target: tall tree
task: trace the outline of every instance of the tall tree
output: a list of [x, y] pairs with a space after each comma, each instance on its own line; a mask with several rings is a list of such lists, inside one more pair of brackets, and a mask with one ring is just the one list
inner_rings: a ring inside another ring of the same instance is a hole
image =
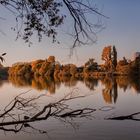
[[105, 46], [102, 52], [102, 60], [106, 62], [105, 63], [104, 66], [105, 64], [105, 68], [108, 72], [111, 68], [111, 64], [112, 66], [111, 60], [112, 62], [111, 57], [111, 49], [112, 51], [111, 46], [107, 46], [106, 48]]
[[105, 46], [102, 52], [102, 60], [103, 60], [107, 63], [110, 59], [111, 61], [111, 46], [107, 46], [106, 48]]
[[117, 52], [115, 46], [111, 47], [113, 46], [106, 46], [108, 47], [104, 47], [102, 54], [102, 60], [105, 61], [105, 64], [104, 64], [107, 71], [115, 71], [117, 64]]
[[[102, 14], [99, 10], [96, 5], [90, 4], [94, 1], [90, 0], [0, 0], [0, 5], [2, 5], [14, 15], [18, 26], [14, 27], [13, 30], [17, 32], [17, 38], [21, 37], [26, 42], [30, 44], [31, 42], [31, 37], [36, 33], [40, 42], [44, 34], [46, 36], [52, 38], [53, 42], [57, 42], [58, 27], [62, 27], [61, 26], [65, 21], [66, 17], [71, 16], [73, 21], [72, 26], [74, 31], [72, 35], [73, 39], [73, 47], [74, 47], [80, 44], [86, 44], [90, 42], [88, 41], [95, 41], [95, 38], [90, 37], [91, 33], [95, 37], [96, 37], [95, 32], [95, 28], [102, 28], [102, 24], [97, 24], [91, 23], [91, 18], [94, 16], [89, 16], [89, 14], [93, 14], [99, 16], [107, 18], [107, 17]], [[69, 12], [64, 12], [67, 11]]]
[[115, 47], [116, 46], [113, 46], [112, 55], [112, 59], [113, 69], [116, 70], [117, 62], [117, 51]]

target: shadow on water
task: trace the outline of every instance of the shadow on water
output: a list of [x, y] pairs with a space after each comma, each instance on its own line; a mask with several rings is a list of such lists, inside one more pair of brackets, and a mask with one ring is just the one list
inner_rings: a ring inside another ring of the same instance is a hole
[[19, 87], [31, 87], [38, 90], [46, 90], [51, 94], [57, 93], [56, 92], [57, 88], [58, 89], [63, 85], [66, 87], [74, 87], [79, 83], [77, 82], [82, 82], [85, 86], [91, 90], [94, 90], [99, 84], [100, 82], [103, 86], [102, 87], [102, 95], [105, 102], [110, 104], [115, 103], [117, 102], [118, 94], [118, 88], [123, 90], [125, 93], [127, 90], [128, 89], [133, 89], [136, 93], [140, 93], [140, 78], [136, 77], [121, 76], [111, 77], [104, 77], [86, 78], [78, 78], [65, 76], [60, 78], [55, 78], [38, 76], [34, 77], [25, 77], [27, 78], [20, 76], [11, 76], [10, 75], [9, 80], [14, 86]]

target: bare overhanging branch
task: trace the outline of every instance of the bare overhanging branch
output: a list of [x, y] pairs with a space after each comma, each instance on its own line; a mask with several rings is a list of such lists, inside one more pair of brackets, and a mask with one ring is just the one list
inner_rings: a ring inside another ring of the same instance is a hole
[[15, 27], [11, 28], [17, 32], [17, 39], [21, 38], [27, 43], [32, 44], [31, 39], [34, 34], [37, 34], [39, 42], [40, 41], [41, 41], [44, 35], [50, 38], [51, 37], [53, 42], [60, 42], [57, 40], [57, 36], [59, 33], [58, 29], [64, 22], [66, 26], [65, 18], [69, 16], [64, 14], [62, 8], [66, 10], [70, 13], [70, 17], [73, 19], [72, 27], [74, 32], [72, 35], [73, 39], [72, 48], [77, 47], [75, 46], [89, 44], [90, 42], [94, 43], [97, 39], [96, 34], [96, 28], [98, 28], [102, 29], [102, 24], [98, 25], [98, 26], [93, 23], [94, 22], [89, 20], [92, 15], [93, 17], [93, 15], [102, 17], [108, 19], [108, 17], [103, 14], [99, 10], [97, 7], [91, 4], [92, 0], [46, 0], [0, 0], [0, 4], [3, 6], [13, 14], [15, 18], [17, 23]]

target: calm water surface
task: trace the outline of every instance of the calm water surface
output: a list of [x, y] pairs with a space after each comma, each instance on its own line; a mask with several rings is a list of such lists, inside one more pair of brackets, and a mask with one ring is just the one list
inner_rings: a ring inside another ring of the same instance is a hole
[[[35, 102], [41, 107], [51, 102], [55, 102], [62, 98], [67, 94], [72, 92], [75, 96], [73, 97], [86, 96], [81, 98], [76, 98], [66, 103], [73, 109], [83, 108], [87, 107], [96, 109], [96, 111], [92, 113], [92, 116], [86, 117], [69, 119], [65, 122], [59, 119], [52, 118], [42, 121], [34, 122], [30, 123], [30, 127], [25, 127], [20, 131], [16, 133], [14, 132], [3, 130], [1, 125], [0, 128], [0, 139], [5, 140], [12, 140], [16, 139], [25, 140], [23, 139], [30, 140], [44, 140], [48, 139], [55, 140], [72, 140], [86, 140], [84, 139], [93, 140], [131, 140], [140, 140], [140, 121], [130, 120], [107, 120], [107, 118], [118, 116], [127, 115], [135, 113], [140, 111], [140, 79], [138, 78], [116, 77], [118, 78], [107, 78], [78, 80], [74, 79], [64, 79], [60, 81], [52, 80], [38, 79], [29, 81], [21, 78], [5, 80], [6, 81], [0, 81], [0, 96], [1, 94], [0, 103], [0, 110], [2, 111], [5, 107], [12, 100], [21, 93], [26, 93], [22, 95], [27, 98], [36, 97], [42, 94], [46, 95]], [[7, 126], [3, 128], [5, 128], [8, 130], [18, 126]], [[140, 115], [136, 115], [135, 118], [140, 118]], [[42, 134], [42, 130], [43, 131], [48, 132]], [[2, 122], [2, 118], [0, 121]]]

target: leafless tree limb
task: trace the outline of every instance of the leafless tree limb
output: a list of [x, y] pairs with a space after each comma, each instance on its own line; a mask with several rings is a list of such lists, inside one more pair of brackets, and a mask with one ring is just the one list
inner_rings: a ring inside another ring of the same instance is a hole
[[140, 114], [140, 112], [135, 112], [137, 113], [128, 114], [130, 115], [125, 115], [114, 117], [107, 118], [107, 120], [121, 120], [119, 121], [123, 120], [127, 120], [140, 121], [140, 118], [135, 118], [136, 116]]
[[[16, 26], [12, 28], [13, 30], [17, 32], [17, 38], [22, 37], [24, 41], [30, 44], [31, 44], [31, 37], [36, 33], [40, 42], [44, 34], [46, 36], [52, 38], [53, 42], [58, 42], [56, 38], [56, 37], [58, 33], [58, 27], [61, 27], [62, 24], [65, 23], [65, 18], [69, 15], [66, 15], [62, 12], [65, 6], [66, 9], [69, 13], [73, 20], [72, 26], [74, 30], [74, 32], [72, 36], [74, 40], [73, 41], [73, 48], [77, 46], [82, 44], [84, 45], [89, 43], [90, 42], [94, 42], [96, 39], [96, 33], [95, 29], [98, 28], [102, 29], [102, 24], [98, 25], [98, 26], [94, 24], [89, 20], [91, 16], [92, 15], [96, 15], [105, 18], [109, 18], [103, 14], [99, 10], [96, 6], [92, 5], [91, 4], [92, 0], [46, 0], [0, 0], [0, 5], [4, 6], [8, 11], [13, 14], [16, 20]], [[92, 34], [93, 36], [90, 35]]]
[[[68, 106], [66, 102], [74, 99], [79, 98], [85, 97], [83, 96], [73, 97], [71, 93], [66, 95], [65, 97], [57, 101], [52, 103], [47, 103], [49, 104], [42, 106], [44, 107], [38, 107], [39, 105], [35, 102], [42, 97], [44, 97], [44, 95], [41, 95], [35, 98], [23, 98], [23, 93], [21, 94], [17, 96], [4, 108], [3, 113], [0, 114], [0, 119], [2, 119], [2, 121], [0, 123], [0, 129], [6, 131], [11, 131], [16, 133], [22, 131], [25, 127], [29, 127], [33, 129], [36, 129], [30, 125], [31, 122], [35, 122], [39, 121], [46, 120], [50, 117], [51, 117], [63, 120], [64, 118], [64, 120], [67, 118], [73, 118], [90, 116], [96, 109], [88, 108], [73, 109]], [[46, 131], [37, 130], [42, 133], [46, 133]], [[39, 108], [38, 110], [35, 108]], [[12, 128], [10, 127], [13, 126]], [[30, 113], [29, 111], [30, 109]]]

